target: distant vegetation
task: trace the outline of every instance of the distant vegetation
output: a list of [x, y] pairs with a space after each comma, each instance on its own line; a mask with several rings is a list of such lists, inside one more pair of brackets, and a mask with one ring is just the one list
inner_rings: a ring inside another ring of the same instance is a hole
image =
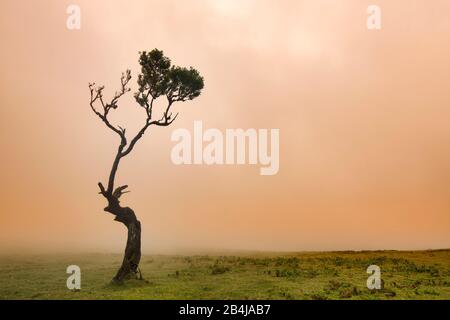
[[[405, 252], [389, 251], [365, 252], [305, 253], [281, 254], [239, 254], [223, 256], [215, 255], [180, 256], [143, 256], [141, 262], [141, 270], [145, 280], [131, 280], [122, 285], [107, 284], [122, 261], [120, 255], [100, 255], [95, 254], [64, 256], [1, 257], [0, 262], [0, 299], [450, 299], [450, 250], [437, 250], [435, 251]], [[66, 289], [66, 267], [71, 264], [75, 264], [81, 267], [82, 278], [80, 291], [73, 292]], [[373, 264], [381, 266], [383, 285], [382, 290], [370, 290], [366, 287], [367, 267]]]

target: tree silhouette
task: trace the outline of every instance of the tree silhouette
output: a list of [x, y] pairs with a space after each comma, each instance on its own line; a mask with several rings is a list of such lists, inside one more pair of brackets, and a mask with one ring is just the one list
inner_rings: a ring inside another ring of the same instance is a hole
[[[128, 236], [122, 265], [112, 281], [120, 283], [133, 275], [143, 279], [138, 267], [141, 256], [141, 225], [134, 212], [130, 207], [121, 207], [119, 199], [126, 191], [127, 185], [119, 186], [114, 188], [115, 178], [120, 161], [132, 151], [149, 126], [168, 126], [174, 122], [179, 113], [173, 116], [171, 108], [175, 102], [182, 102], [193, 99], [199, 96], [204, 86], [204, 81], [199, 72], [191, 67], [189, 69], [171, 65], [171, 61], [158, 48], [149, 52], [143, 51], [140, 55], [141, 72], [138, 77], [137, 82], [139, 86], [138, 90], [134, 95], [136, 102], [145, 110], [146, 116], [145, 124], [131, 140], [127, 140], [126, 129], [112, 124], [108, 118], [110, 111], [118, 108], [118, 102], [121, 97], [131, 90], [128, 86], [131, 76], [131, 71], [127, 70], [121, 77], [121, 88], [114, 96], [110, 102], [105, 101], [103, 94], [104, 86], [96, 86], [94, 82], [89, 84], [90, 94], [90, 106], [92, 110], [105, 124], [109, 128], [119, 136], [120, 142], [116, 155], [113, 162], [106, 189], [99, 181], [100, 194], [104, 196], [109, 204], [103, 209], [114, 215], [116, 221], [123, 223], [128, 228]], [[161, 118], [157, 120], [153, 118], [153, 105], [155, 100], [164, 96], [167, 100], [167, 104]], [[100, 105], [97, 109], [94, 104]]]

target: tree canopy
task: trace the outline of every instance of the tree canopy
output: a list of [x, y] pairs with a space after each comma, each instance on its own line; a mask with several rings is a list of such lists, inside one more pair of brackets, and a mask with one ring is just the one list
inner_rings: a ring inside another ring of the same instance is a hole
[[204, 81], [197, 70], [192, 67], [188, 68], [171, 65], [171, 61], [168, 57], [164, 56], [163, 51], [155, 49], [149, 52], [141, 52], [139, 61], [141, 66], [141, 72], [138, 77], [139, 90], [134, 95], [136, 100], [141, 106], [145, 107], [151, 103], [151, 99], [156, 99], [162, 95], [165, 95], [170, 103], [177, 101], [182, 101], [191, 100], [199, 96], [204, 86]]

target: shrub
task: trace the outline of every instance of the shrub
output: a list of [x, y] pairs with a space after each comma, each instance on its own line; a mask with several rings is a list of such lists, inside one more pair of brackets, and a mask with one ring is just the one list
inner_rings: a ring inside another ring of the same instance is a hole
[[214, 264], [211, 268], [211, 273], [212, 275], [216, 275], [223, 274], [231, 270], [229, 269], [231, 268], [217, 264]]

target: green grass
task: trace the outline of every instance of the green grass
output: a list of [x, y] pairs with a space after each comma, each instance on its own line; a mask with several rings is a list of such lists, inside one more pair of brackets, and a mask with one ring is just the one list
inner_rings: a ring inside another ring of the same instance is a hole
[[[56, 256], [48, 255], [15, 257], [11, 256], [0, 257], [0, 299], [450, 299], [450, 250], [437, 250], [435, 251], [407, 251], [347, 252], [278, 254], [275, 253], [239, 254], [222, 256], [214, 255], [174, 256], [150, 255], [143, 256], [141, 262], [141, 270], [145, 280], [130, 280], [121, 286], [109, 283], [121, 263], [122, 255], [93, 254]], [[378, 265], [381, 269], [384, 286], [382, 290], [369, 290], [366, 286], [367, 277], [366, 268], [373, 264]], [[66, 267], [72, 263], [81, 267], [81, 291], [69, 291], [66, 286]]]

